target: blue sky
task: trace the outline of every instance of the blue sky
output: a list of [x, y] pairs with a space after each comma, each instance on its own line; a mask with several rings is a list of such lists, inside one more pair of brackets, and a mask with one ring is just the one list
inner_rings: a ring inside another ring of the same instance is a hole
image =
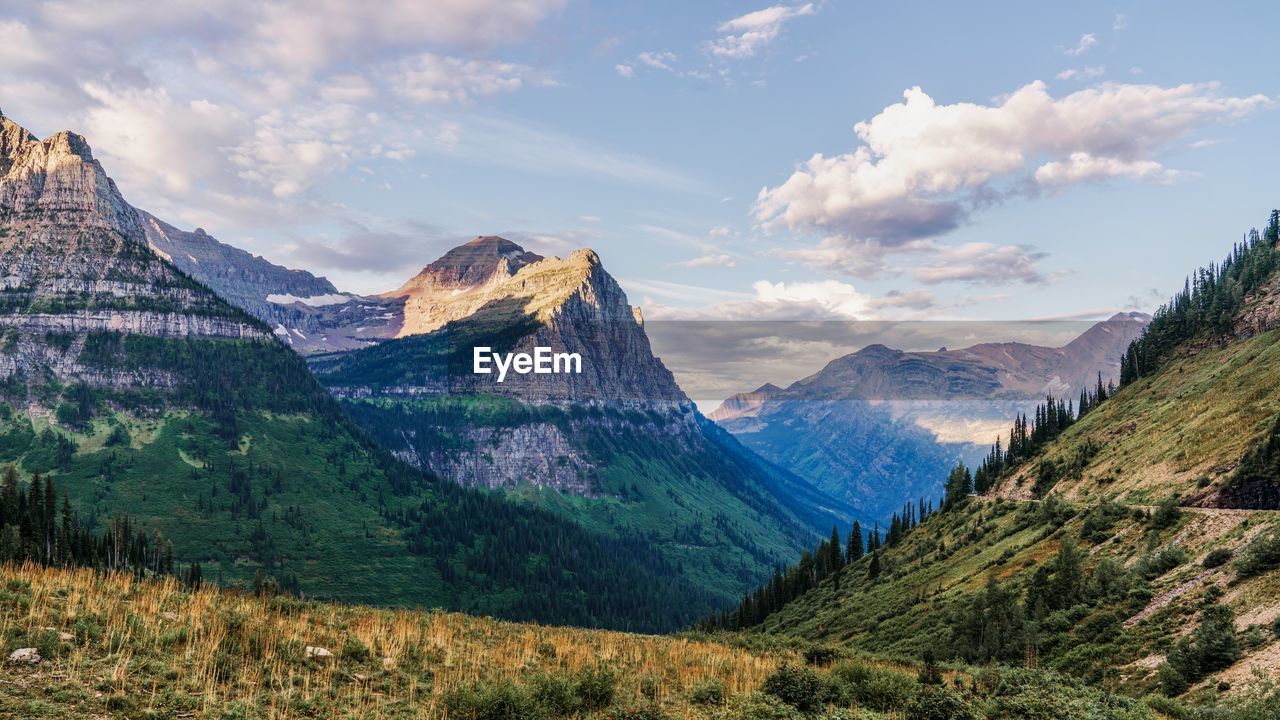
[[956, 318], [990, 320], [1103, 316], [1122, 309], [1152, 310], [1194, 266], [1216, 258], [1275, 205], [1280, 49], [1258, 29], [1278, 26], [1280, 10], [1246, 3], [950, 3], [837, 1], [802, 3], [435, 0], [383, 4], [330, 2], [95, 3], [67, 0], [54, 3], [8, 3], [0, 13], [0, 108], [41, 136], [65, 128], [83, 132], [131, 202], [182, 226], [195, 226], [282, 264], [326, 275], [345, 291], [388, 290], [454, 244], [478, 234], [501, 233], [545, 255], [593, 246], [636, 303], [653, 318]]

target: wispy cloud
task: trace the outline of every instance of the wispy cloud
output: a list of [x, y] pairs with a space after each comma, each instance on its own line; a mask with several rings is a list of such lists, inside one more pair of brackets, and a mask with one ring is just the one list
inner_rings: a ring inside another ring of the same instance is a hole
[[776, 5], [739, 16], [723, 22], [715, 28], [721, 36], [707, 44], [707, 48], [712, 56], [725, 60], [739, 60], [752, 57], [779, 37], [785, 24], [797, 18], [816, 14], [818, 10], [812, 2], [802, 5], [792, 6]]
[[1064, 51], [1064, 54], [1071, 56], [1079, 56], [1084, 54], [1090, 50], [1097, 42], [1096, 36], [1092, 33], [1085, 33], [1080, 38], [1075, 46]]

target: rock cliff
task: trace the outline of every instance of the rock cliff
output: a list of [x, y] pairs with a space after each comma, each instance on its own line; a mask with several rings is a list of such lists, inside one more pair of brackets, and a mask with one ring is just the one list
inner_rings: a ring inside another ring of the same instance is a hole
[[200, 337], [269, 340], [270, 331], [231, 306], [147, 248], [144, 215], [125, 202], [114, 182], [108, 177], [83, 137], [64, 131], [41, 141], [7, 118], [0, 116], [0, 285], [0, 328], [4, 328], [6, 349], [0, 364], [0, 377], [40, 382], [46, 369], [63, 382], [111, 379], [110, 384], [169, 383], [163, 372], [106, 374], [86, 368], [77, 361], [86, 336], [97, 333], [133, 334], [164, 338]]

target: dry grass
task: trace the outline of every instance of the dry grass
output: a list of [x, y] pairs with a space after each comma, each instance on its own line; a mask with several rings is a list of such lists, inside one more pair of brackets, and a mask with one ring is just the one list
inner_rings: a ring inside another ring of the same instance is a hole
[[[188, 594], [174, 581], [138, 581], [123, 575], [96, 575], [93, 571], [0, 566], [0, 629], [5, 655], [24, 644], [38, 643], [53, 659], [38, 666], [5, 665], [0, 680], [0, 717], [100, 717], [425, 718], [446, 717], [440, 698], [449, 690], [478, 681], [519, 679], [538, 673], [573, 673], [605, 664], [617, 672], [619, 701], [639, 699], [642, 685], [651, 687], [675, 717], [701, 717], [684, 699], [689, 688], [712, 677], [722, 680], [730, 694], [754, 691], [788, 654], [758, 652], [684, 639], [509, 623], [443, 612], [378, 609], [236, 595], [212, 589]], [[307, 645], [327, 648], [333, 658], [308, 658]], [[74, 634], [73, 641], [58, 641], [58, 631]]]

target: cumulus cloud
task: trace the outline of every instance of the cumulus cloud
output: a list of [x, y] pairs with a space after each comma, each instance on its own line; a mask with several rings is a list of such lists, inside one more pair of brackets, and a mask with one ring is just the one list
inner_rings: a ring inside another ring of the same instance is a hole
[[619, 76], [626, 78], [633, 78], [635, 73], [634, 71], [634, 67], [628, 64], [615, 64], [615, 70]]
[[752, 57], [763, 48], [777, 39], [786, 23], [796, 18], [816, 14], [817, 9], [813, 3], [797, 6], [776, 5], [739, 16], [723, 22], [716, 28], [721, 37], [709, 43], [708, 50], [713, 57], [728, 60], [738, 60]]
[[1214, 83], [1171, 86], [1105, 83], [1056, 98], [1037, 80], [988, 105], [969, 103], [940, 105], [918, 87], [905, 91], [904, 101], [853, 127], [860, 144], [852, 152], [833, 156], [814, 154], [780, 185], [761, 189], [751, 209], [755, 220], [766, 232], [781, 229], [824, 234], [819, 246], [789, 252], [793, 258], [856, 276], [869, 275], [882, 268], [886, 253], [938, 250], [930, 241], [959, 227], [975, 212], [1008, 198], [1113, 177], [1166, 183], [1179, 175], [1157, 159], [1193, 132], [1209, 125], [1239, 119], [1273, 102], [1267, 96], [1220, 96]]

